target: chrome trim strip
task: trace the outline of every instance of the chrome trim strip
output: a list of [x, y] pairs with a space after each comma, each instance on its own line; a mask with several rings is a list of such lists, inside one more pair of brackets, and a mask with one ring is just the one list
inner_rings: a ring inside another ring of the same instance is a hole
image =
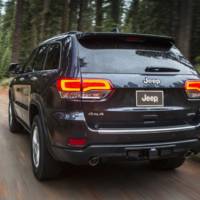
[[126, 148], [127, 150], [130, 149], [134, 148], [135, 149], [139, 149], [143, 148], [142, 149], [146, 148], [148, 149], [152, 147], [161, 148], [171, 147], [175, 147], [177, 145], [181, 144], [194, 143], [200, 141], [197, 139], [190, 139], [188, 140], [182, 140], [178, 141], [164, 142], [153, 143], [141, 144], [114, 144], [110, 145], [106, 144], [102, 145], [92, 145], [89, 147], [100, 148], [117, 148], [115, 147], [122, 148]]
[[162, 132], [183, 131], [193, 130], [199, 127], [199, 125], [196, 126], [192, 125], [188, 126], [190, 125], [181, 125], [183, 126], [173, 127], [175, 126], [170, 126], [162, 128], [142, 128], [126, 129], [99, 129], [97, 132], [100, 134], [118, 134], [135, 133], [157, 133]]

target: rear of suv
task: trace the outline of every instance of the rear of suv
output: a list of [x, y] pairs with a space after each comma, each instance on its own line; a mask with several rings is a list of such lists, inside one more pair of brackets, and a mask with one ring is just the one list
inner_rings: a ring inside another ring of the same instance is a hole
[[187, 61], [175, 46], [172, 38], [162, 36], [115, 33], [89, 33], [71, 32], [50, 39], [42, 43], [33, 52], [26, 64], [22, 67], [16, 64], [11, 64], [10, 72], [17, 75], [11, 82], [9, 92], [9, 124], [11, 132], [19, 132], [23, 126], [31, 135], [31, 156], [34, 175], [40, 180], [55, 177], [61, 171], [61, 162], [67, 162], [77, 165], [88, 164], [95, 167], [99, 162], [111, 159], [126, 160], [149, 160], [154, 167], [165, 169], [173, 169], [178, 167], [184, 162], [186, 154], [199, 152], [200, 106], [200, 80], [198, 74], [188, 60]]

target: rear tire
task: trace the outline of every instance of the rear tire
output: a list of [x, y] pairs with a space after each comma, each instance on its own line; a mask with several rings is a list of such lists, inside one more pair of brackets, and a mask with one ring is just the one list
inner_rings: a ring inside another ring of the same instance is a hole
[[14, 133], [18, 133], [23, 131], [23, 128], [19, 122], [17, 121], [16, 116], [14, 112], [13, 105], [11, 101], [10, 100], [8, 107], [8, 114], [9, 128], [10, 132]]
[[31, 139], [31, 158], [32, 162], [33, 172], [36, 178], [40, 181], [46, 180], [48, 179], [57, 178], [61, 171], [61, 163], [60, 163], [53, 159], [48, 150], [47, 147], [45, 136], [42, 125], [40, 117], [38, 115], [36, 116], [35, 116], [32, 124]]
[[170, 158], [166, 159], [156, 160], [151, 160], [150, 163], [152, 167], [156, 169], [167, 170], [171, 170], [175, 169], [179, 167], [184, 163], [185, 159], [183, 156], [179, 156], [179, 157]]

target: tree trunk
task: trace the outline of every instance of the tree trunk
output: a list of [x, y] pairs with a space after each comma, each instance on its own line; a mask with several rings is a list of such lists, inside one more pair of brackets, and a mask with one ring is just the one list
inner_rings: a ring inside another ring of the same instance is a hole
[[178, 40], [178, 46], [181, 50], [185, 57], [190, 58], [190, 45], [191, 41], [192, 25], [192, 17], [193, 11], [192, 13], [193, 4], [193, 0], [181, 0], [180, 3], [180, 21], [179, 25]]
[[1, 17], [3, 5], [2, 2], [2, 0], [0, 0], [0, 17]]
[[15, 24], [13, 34], [13, 39], [12, 44], [13, 42], [12, 49], [11, 62], [14, 63], [18, 63], [19, 61], [20, 52], [21, 40], [21, 29], [22, 25], [23, 11], [23, 2], [24, 4], [23, 0], [17, 0], [16, 3], [15, 20]]
[[96, 0], [96, 17], [95, 21], [96, 19], [95, 31], [98, 31], [96, 32], [101, 31], [102, 31], [102, 27], [103, 15], [103, 9], [102, 8], [103, 0]]
[[68, 31], [72, 31], [73, 28], [74, 30], [74, 24], [73, 22], [77, 23], [77, 5], [79, 4], [79, 0], [71, 0], [69, 4], [69, 14], [68, 27]]
[[61, 23], [61, 31], [63, 32], [67, 32], [68, 30], [69, 15], [69, 10], [70, 0], [64, 0], [64, 12], [62, 16]]
[[111, 16], [113, 23], [113, 28], [117, 27], [120, 23], [120, 5], [121, 1], [119, 0], [112, 0], [111, 3]]
[[30, 25], [32, 25], [31, 30], [31, 36], [32, 34], [31, 38], [32, 36], [31, 44], [34, 49], [37, 45], [38, 43], [38, 33], [36, 24], [36, 20], [33, 20], [32, 24]]
[[84, 31], [84, 25], [85, 15], [84, 17], [85, 12], [87, 9], [88, 4], [88, 0], [80, 0], [80, 4], [78, 16], [77, 29], [79, 31]]
[[40, 35], [40, 39], [41, 41], [45, 39], [46, 31], [47, 23], [46, 25], [47, 21], [47, 17], [49, 10], [49, 6], [50, 0], [43, 0], [43, 8], [41, 20], [41, 26]]
[[132, 18], [132, 32], [140, 32], [140, 28], [138, 20], [138, 14], [139, 0], [132, 0], [132, 1], [131, 9], [130, 18]]
[[176, 37], [178, 24], [179, 24], [179, 16], [178, 9], [179, 11], [180, 2], [176, 0], [177, 1], [172, 0], [171, 3], [171, 13], [169, 17], [170, 21], [170, 35], [174, 37]]
[[200, 32], [200, 12], [199, 14], [200, 6], [200, 1], [194, 1], [193, 4], [193, 20], [192, 25], [193, 23], [192, 31], [191, 48], [191, 53], [192, 57], [191, 57], [193, 61], [198, 55], [199, 58], [200, 52], [200, 47], [199, 49], [200, 43], [200, 36], [199, 38]]

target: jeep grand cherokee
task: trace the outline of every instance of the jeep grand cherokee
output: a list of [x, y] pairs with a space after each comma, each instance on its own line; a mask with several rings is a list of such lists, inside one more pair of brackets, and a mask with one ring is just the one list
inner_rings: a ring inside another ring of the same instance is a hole
[[149, 160], [154, 167], [165, 169], [174, 169], [183, 164], [186, 155], [191, 152], [197, 153], [199, 149], [200, 125], [200, 79], [198, 74], [190, 63], [175, 46], [172, 38], [164, 36], [145, 35], [139, 34], [107, 33], [92, 33], [70, 32], [52, 38], [40, 44], [32, 53], [26, 64], [22, 67], [17, 64], [10, 64], [9, 72], [16, 75], [10, 84], [9, 95], [9, 121], [10, 131], [14, 133], [20, 131], [22, 127], [31, 132], [31, 156], [34, 175], [40, 180], [55, 177], [60, 171], [62, 161], [78, 165], [87, 164], [94, 166], [101, 161], [112, 159], [125, 160]]

